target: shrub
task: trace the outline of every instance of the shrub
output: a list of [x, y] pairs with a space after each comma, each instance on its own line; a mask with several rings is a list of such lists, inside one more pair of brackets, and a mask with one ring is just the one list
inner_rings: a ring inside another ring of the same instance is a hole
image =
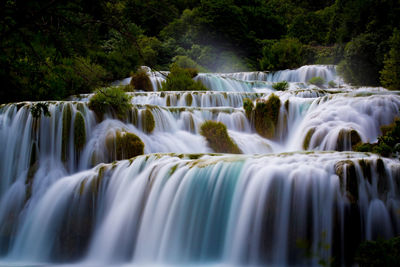
[[147, 91], [153, 91], [153, 88], [149, 77], [148, 74], [145, 69], [139, 68], [136, 72], [131, 74], [131, 78], [130, 85], [133, 86], [134, 89], [137, 89]]
[[400, 236], [386, 240], [380, 239], [373, 241], [366, 241], [360, 244], [355, 260], [361, 267], [366, 266], [398, 266], [400, 259]]
[[279, 97], [272, 93], [269, 98], [265, 101], [266, 100], [258, 101], [256, 104], [254, 112], [255, 117], [254, 122], [256, 131], [262, 136], [266, 138], [273, 138], [275, 134], [275, 128], [278, 121], [281, 103]]
[[288, 89], [289, 87], [289, 83], [286, 81], [283, 81], [275, 83], [272, 85], [272, 88], [278, 91], [283, 91]]
[[211, 148], [216, 152], [221, 153], [232, 153], [237, 154], [242, 153], [238, 147], [232, 140], [229, 136], [227, 130], [226, 126], [221, 122], [209, 121], [205, 121], [200, 128], [200, 132], [206, 139]]
[[196, 72], [192, 69], [184, 69], [180, 67], [173, 63], [170, 73], [167, 77], [166, 81], [162, 83], [161, 91], [202, 91], [209, 90], [199, 81], [194, 81], [192, 78]]
[[252, 112], [254, 108], [254, 105], [252, 100], [248, 98], [244, 98], [243, 103], [243, 107], [245, 111], [247, 118], [249, 118], [250, 120]]
[[328, 84], [330, 88], [334, 88], [338, 85], [332, 80], [331, 81], [330, 80]]
[[396, 119], [392, 124], [380, 127], [383, 135], [378, 138], [378, 142], [372, 144], [368, 143], [359, 143], [353, 146], [353, 151], [366, 152], [371, 152], [379, 154], [387, 157], [392, 156], [396, 153], [400, 152], [400, 146], [398, 145], [400, 142], [400, 119]]
[[324, 78], [317, 76], [318, 77], [314, 77], [309, 80], [308, 83], [315, 85], [319, 87], [322, 87], [320, 86], [324, 85], [325, 81]]
[[102, 118], [104, 114], [108, 111], [114, 112], [120, 119], [124, 117], [132, 106], [131, 101], [132, 97], [125, 93], [123, 89], [119, 87], [109, 87], [103, 88], [97, 90], [95, 94], [90, 98], [89, 104], [89, 108], [93, 110], [98, 117]]

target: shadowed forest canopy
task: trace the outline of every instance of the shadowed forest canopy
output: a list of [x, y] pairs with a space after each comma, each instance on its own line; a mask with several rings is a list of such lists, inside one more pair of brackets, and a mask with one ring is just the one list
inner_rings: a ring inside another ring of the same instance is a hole
[[400, 88], [398, 78], [390, 74], [390, 68], [398, 68], [399, 63], [396, 59], [398, 45], [391, 40], [396, 38], [396, 28], [400, 23], [400, 3], [396, 0], [328, 0], [322, 1], [308, 0], [254, 0], [250, 1], [228, 0], [167, 0], [163, 1], [131, 0], [116, 1], [98, 0], [54, 0], [50, 1], [9, 0], [0, 2], [0, 73], [1, 85], [0, 98], [2, 103], [25, 100], [63, 99], [73, 94], [88, 93], [115, 80], [127, 77], [142, 64], [158, 70], [167, 69], [176, 61], [194, 62], [200, 71], [223, 72], [253, 70], [273, 70], [298, 67], [304, 64], [339, 64], [339, 68], [347, 82], [357, 85], [380, 85], [381, 80], [392, 89]]

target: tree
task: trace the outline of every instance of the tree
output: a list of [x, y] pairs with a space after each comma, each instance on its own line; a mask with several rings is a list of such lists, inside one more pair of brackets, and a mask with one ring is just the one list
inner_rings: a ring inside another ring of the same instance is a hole
[[390, 40], [390, 50], [388, 54], [386, 54], [384, 62], [384, 68], [380, 73], [381, 75], [380, 80], [382, 85], [387, 88], [393, 90], [400, 90], [400, 33], [397, 28], [393, 30], [393, 34]]

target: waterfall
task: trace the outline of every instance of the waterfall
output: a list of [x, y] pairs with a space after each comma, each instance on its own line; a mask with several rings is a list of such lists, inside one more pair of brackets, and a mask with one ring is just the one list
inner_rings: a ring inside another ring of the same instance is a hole
[[[201, 73], [195, 78], [205, 84], [211, 91], [159, 92], [159, 88], [167, 72], [153, 72], [148, 68], [154, 92], [132, 92], [132, 109], [120, 118], [109, 112], [100, 117], [88, 107], [91, 94], [72, 97], [70, 101], [46, 101], [50, 116], [34, 117], [31, 111], [37, 102], [9, 103], [0, 107], [0, 264], [34, 265], [66, 263], [90, 265], [148, 264], [167, 265], [318, 265], [318, 261], [333, 259], [340, 265], [352, 265], [357, 246], [363, 241], [380, 237], [389, 238], [400, 234], [400, 179], [400, 163], [397, 159], [382, 158], [373, 154], [351, 152], [353, 145], [359, 142], [375, 142], [382, 133], [380, 127], [391, 123], [400, 113], [400, 93], [380, 88], [356, 88], [342, 83], [333, 66], [316, 65], [274, 72]], [[254, 102], [267, 101], [273, 93], [279, 98], [280, 106], [273, 136], [264, 136], [258, 131], [254, 115], [249, 116], [243, 108], [244, 100]], [[208, 120], [223, 122], [229, 136], [244, 155], [217, 154], [200, 131], [201, 125]], [[145, 155], [127, 159], [118, 155], [118, 137], [127, 133], [134, 134], [143, 142]], [[319, 88], [306, 82], [316, 75], [342, 84], [332, 89], [325, 85]], [[274, 91], [273, 82], [289, 81], [288, 91]], [[128, 84], [129, 78], [118, 83]]]

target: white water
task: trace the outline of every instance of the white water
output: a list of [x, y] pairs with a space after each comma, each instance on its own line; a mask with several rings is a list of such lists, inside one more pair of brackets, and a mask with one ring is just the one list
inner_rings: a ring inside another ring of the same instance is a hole
[[[319, 258], [339, 257], [339, 263], [349, 263], [360, 240], [375, 238], [379, 235], [390, 237], [400, 233], [400, 220], [395, 211], [400, 208], [399, 182], [400, 164], [395, 160], [385, 159], [379, 162], [376, 156], [343, 152], [276, 154], [302, 150], [309, 131], [313, 131], [307, 148], [314, 151], [351, 150], [352, 139], [340, 133], [355, 130], [363, 142], [374, 142], [380, 134], [380, 126], [390, 123], [399, 114], [400, 95], [381, 88], [317, 88], [306, 83], [312, 76], [322, 76], [327, 80], [340, 81], [333, 66], [305, 66], [299, 69], [270, 73], [200, 74], [197, 78], [213, 90], [205, 92], [147, 92], [133, 93], [133, 113], [121, 122], [108, 113], [101, 122], [87, 106], [88, 95], [78, 101], [49, 103], [50, 117], [32, 118], [29, 109], [32, 103], [9, 104], [0, 108], [0, 216], [0, 249], [6, 263], [19, 262], [33, 264], [78, 261], [89, 265], [130, 263], [139, 264], [273, 264], [284, 265], [297, 264], [316, 265]], [[213, 153], [205, 138], [199, 134], [200, 125], [208, 119], [225, 123], [232, 139], [246, 156], [204, 156], [200, 161], [169, 155], [155, 155], [107, 165], [100, 164], [115, 161], [114, 153], [107, 148], [107, 140], [118, 131], [132, 132], [142, 139], [145, 153]], [[266, 139], [257, 134], [242, 108], [244, 98], [268, 98], [272, 91], [281, 98], [281, 105], [276, 138]], [[79, 111], [85, 119], [86, 141], [82, 149], [75, 149], [74, 118]], [[149, 134], [143, 131], [142, 119], [144, 109], [150, 110], [155, 120], [155, 130]], [[339, 179], [334, 167], [345, 160], [351, 160], [346, 166], [355, 169], [351, 177]], [[354, 196], [349, 197], [344, 179], [357, 179], [358, 195], [354, 206]], [[316, 257], [308, 259], [296, 243], [297, 238], [309, 242]], [[289, 90], [275, 93], [271, 83], [283, 80], [291, 81]], [[371, 174], [364, 174], [359, 159], [367, 161]], [[63, 115], [70, 108], [71, 121], [63, 127]], [[324, 250], [317, 245], [322, 242], [331, 245], [331, 250]], [[152, 84], [157, 84], [162, 75], [153, 73]], [[102, 179], [96, 178], [103, 165], [105, 170]], [[31, 160], [32, 151], [36, 151], [36, 162]], [[63, 131], [70, 137], [63, 141]], [[272, 153], [267, 156], [250, 155]], [[359, 237], [351, 235], [358, 230]], [[381, 183], [387, 187], [383, 193]]]

